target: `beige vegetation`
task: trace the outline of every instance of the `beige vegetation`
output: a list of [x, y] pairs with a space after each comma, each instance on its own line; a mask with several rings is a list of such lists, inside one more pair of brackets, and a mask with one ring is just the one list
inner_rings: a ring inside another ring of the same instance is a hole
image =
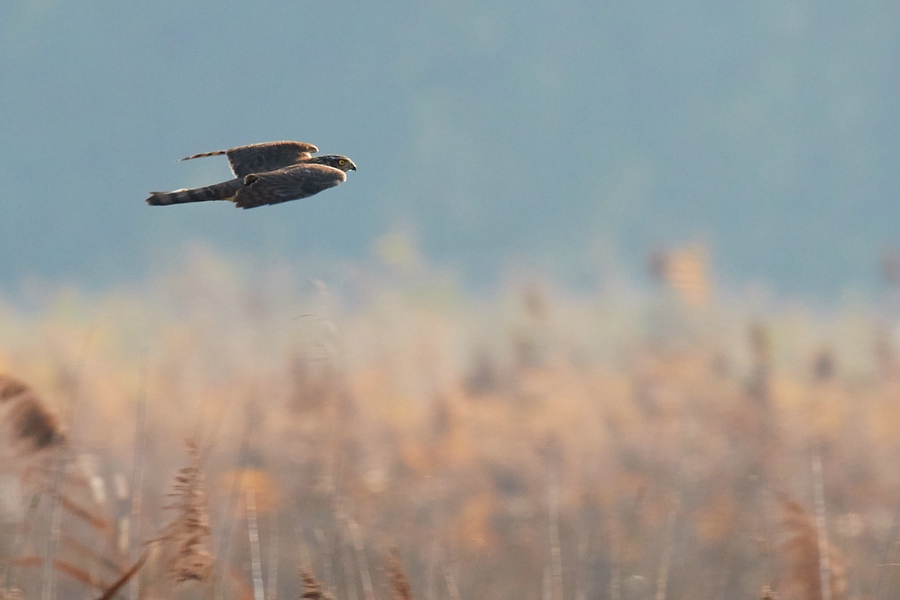
[[870, 307], [830, 311], [716, 299], [703, 260], [681, 251], [674, 274], [656, 256], [657, 292], [570, 293], [538, 278], [516, 279], [490, 297], [465, 296], [448, 278], [428, 271], [413, 257], [386, 265], [343, 266], [331, 286], [305, 280], [284, 266], [245, 272], [206, 252], [196, 251], [181, 271], [137, 286], [90, 295], [70, 289], [39, 290], [52, 300], [36, 310], [0, 307], [0, 561], [3, 598], [335, 598], [339, 600], [595, 600], [779, 598], [888, 600], [900, 594], [895, 508], [900, 500], [900, 381], [890, 317]]

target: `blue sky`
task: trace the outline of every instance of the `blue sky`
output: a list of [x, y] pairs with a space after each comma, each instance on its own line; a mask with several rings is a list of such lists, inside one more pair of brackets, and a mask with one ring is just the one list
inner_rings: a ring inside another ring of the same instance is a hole
[[[600, 276], [600, 265], [613, 263], [639, 276], [650, 247], [704, 240], [723, 278], [738, 285], [759, 280], [787, 293], [835, 295], [848, 286], [876, 286], [878, 252], [898, 240], [898, 15], [889, 2], [764, 2], [742, 5], [687, 0], [663, 3], [599, 2], [311, 2], [307, 0], [238, 2], [68, 3], [57, 0], [9, 0], [0, 7], [0, 171], [5, 210], [0, 225], [0, 276], [8, 288], [29, 275], [101, 285], [139, 277], [164, 257], [176, 261], [182, 246], [198, 239], [229, 254], [271, 256], [300, 261], [311, 255], [356, 260], [366, 257], [375, 238], [397, 228], [414, 232], [425, 256], [460, 273], [463, 280], [489, 285], [511, 267], [540, 269], [577, 282]], [[213, 183], [229, 176], [224, 160], [175, 161], [188, 154], [273, 139], [299, 139], [351, 157], [359, 167], [346, 184], [307, 200], [244, 212], [222, 203], [157, 209], [143, 204], [147, 192]]]

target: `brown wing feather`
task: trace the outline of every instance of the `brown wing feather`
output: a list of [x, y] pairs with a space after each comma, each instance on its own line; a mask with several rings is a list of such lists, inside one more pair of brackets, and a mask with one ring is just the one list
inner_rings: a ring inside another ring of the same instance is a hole
[[297, 164], [280, 170], [255, 174], [252, 180], [235, 194], [234, 201], [237, 207], [248, 208], [285, 202], [292, 200], [308, 197], [346, 181], [346, 174], [341, 170], [321, 164]]
[[197, 154], [183, 158], [182, 161], [203, 157], [222, 155], [226, 155], [233, 173], [238, 177], [243, 177], [249, 174], [277, 170], [310, 158], [311, 154], [319, 151], [314, 145], [303, 142], [283, 141], [277, 141], [241, 146], [229, 149]]
[[249, 174], [273, 171], [284, 168], [310, 158], [312, 153], [319, 151], [316, 147], [308, 143], [285, 141], [281, 142], [271, 142], [234, 148], [227, 150], [226, 155], [232, 170], [236, 177], [243, 177]]

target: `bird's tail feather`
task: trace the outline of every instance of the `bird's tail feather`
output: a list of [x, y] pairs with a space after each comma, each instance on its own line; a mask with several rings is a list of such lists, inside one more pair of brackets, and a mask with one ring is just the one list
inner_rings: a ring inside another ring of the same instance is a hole
[[227, 150], [219, 150], [217, 151], [207, 152], [193, 155], [183, 158], [179, 159], [179, 161], [184, 161], [202, 157], [222, 155], [226, 154]]
[[166, 205], [219, 200], [231, 200], [238, 190], [242, 188], [244, 184], [242, 179], [237, 178], [229, 181], [200, 188], [178, 190], [171, 192], [151, 192], [150, 197], [145, 201], [150, 205]]

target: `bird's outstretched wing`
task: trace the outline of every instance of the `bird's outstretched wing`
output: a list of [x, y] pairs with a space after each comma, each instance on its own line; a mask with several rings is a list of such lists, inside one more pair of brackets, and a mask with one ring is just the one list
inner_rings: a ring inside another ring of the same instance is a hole
[[227, 158], [232, 171], [236, 177], [244, 177], [249, 174], [273, 171], [287, 167], [309, 158], [318, 150], [314, 145], [302, 142], [283, 141], [254, 144], [189, 156], [180, 160], [188, 160], [201, 157], [220, 155], [224, 154]]
[[311, 196], [317, 193], [346, 181], [346, 174], [339, 169], [319, 164], [305, 164], [301, 163], [275, 171], [252, 174], [244, 179], [244, 187], [237, 192], [233, 199], [237, 207], [248, 208], [279, 203]]

